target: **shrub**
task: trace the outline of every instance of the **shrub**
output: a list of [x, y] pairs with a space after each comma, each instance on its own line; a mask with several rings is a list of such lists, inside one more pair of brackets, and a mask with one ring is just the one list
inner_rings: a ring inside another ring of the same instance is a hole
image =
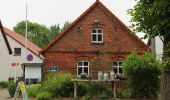
[[46, 79], [43, 84], [43, 91], [48, 91], [53, 95], [51, 96], [57, 97], [61, 96], [64, 97], [73, 96], [73, 82], [71, 81], [72, 77], [71, 74], [67, 73], [61, 73], [57, 74], [49, 74], [46, 78]]
[[155, 59], [152, 55], [151, 53], [145, 53], [141, 56], [139, 56], [135, 53], [133, 51], [133, 53], [128, 56], [128, 57], [124, 62], [125, 73], [126, 73], [128, 77], [128, 81], [129, 85], [132, 89], [132, 97], [148, 97], [146, 98], [156, 97], [160, 86], [160, 81], [159, 76], [161, 72], [160, 69], [160, 63], [157, 61]]
[[110, 97], [111, 95], [112, 97], [112, 93], [111, 90], [108, 89], [105, 84], [99, 83], [95, 83], [91, 85], [88, 87], [88, 92], [86, 96], [86, 99], [92, 99], [96, 98], [105, 99]]
[[[72, 80], [73, 76], [70, 75], [72, 74], [66, 73], [59, 73], [57, 74], [50, 74], [46, 76], [48, 77], [46, 77], [44, 82], [43, 83], [41, 91], [47, 91], [52, 94], [53, 97], [73, 97], [74, 85], [73, 81]], [[87, 86], [85, 84], [81, 83], [79, 83], [78, 86], [78, 96], [82, 96], [86, 95], [87, 91]]]
[[37, 85], [32, 85], [28, 88], [26, 89], [27, 91], [28, 96], [36, 97], [36, 96], [40, 89], [40, 84], [35, 84]]
[[0, 87], [3, 88], [7, 88], [8, 86], [8, 82], [1, 81], [0, 83]]
[[121, 91], [117, 91], [117, 97], [120, 98], [130, 98], [131, 96], [131, 94], [132, 92], [128, 90], [123, 90]]
[[52, 97], [51, 93], [50, 93], [46, 91], [42, 91], [42, 92], [37, 93], [36, 98], [38, 100], [50, 100]]
[[8, 91], [11, 97], [13, 97], [15, 93], [16, 88], [16, 84], [12, 81], [11, 80], [8, 84]]

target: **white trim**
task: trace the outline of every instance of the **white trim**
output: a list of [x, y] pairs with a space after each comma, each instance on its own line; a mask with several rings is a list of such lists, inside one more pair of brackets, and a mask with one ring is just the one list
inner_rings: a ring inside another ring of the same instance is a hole
[[[91, 31], [91, 42], [94, 43], [103, 43], [103, 29], [99, 28], [93, 28]], [[98, 39], [98, 35], [102, 35], [102, 41], [98, 41]], [[95, 34], [97, 37], [96, 38], [97, 40], [95, 41], [93, 41], [93, 34]], [[96, 32], [97, 33], [93, 33], [93, 30], [97, 30], [96, 31]], [[97, 31], [100, 30], [101, 30], [101, 33], [98, 33]]]
[[[113, 61], [112, 63], [116, 62], [118, 64], [116, 66], [112, 65], [112, 68], [113, 72], [115, 67], [117, 69], [117, 73], [114, 74], [119, 74], [123, 75], [124, 73], [123, 65], [123, 61]], [[122, 68], [122, 73], [120, 73], [119, 68]], [[122, 62], [122, 65], [119, 65], [119, 62]]]
[[[80, 77], [80, 75], [78, 75], [78, 67], [79, 69], [78, 63], [81, 62], [87, 62], [88, 64], [87, 69], [88, 67], [88, 76], [89, 74], [89, 61], [85, 61], [81, 60], [83, 61], [78, 61], [77, 64], [77, 77]], [[82, 67], [84, 68], [84, 66], [79, 66]]]

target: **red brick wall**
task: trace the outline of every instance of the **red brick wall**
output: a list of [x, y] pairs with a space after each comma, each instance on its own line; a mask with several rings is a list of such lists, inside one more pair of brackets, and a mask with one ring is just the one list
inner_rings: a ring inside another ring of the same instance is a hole
[[[115, 60], [124, 60], [129, 53], [133, 50], [135, 50], [139, 53], [141, 53], [146, 50], [145, 49], [143, 45], [142, 45], [134, 38], [128, 32], [118, 21], [99, 5], [98, 5], [93, 9], [80, 20], [66, 33], [53, 45], [44, 53], [45, 60], [45, 65], [44, 69], [46, 73], [49, 72], [49, 66], [58, 66], [60, 71], [69, 72], [74, 73], [72, 74], [77, 75], [77, 62], [82, 60], [85, 61], [89, 61], [90, 63], [90, 74], [94, 74], [94, 77], [97, 72], [102, 70], [105, 71], [111, 71], [112, 67], [111, 62]], [[95, 44], [91, 42], [91, 32], [92, 28], [102, 28], [103, 30], [103, 36], [104, 42], [101, 44]], [[97, 20], [95, 19], [102, 21], [98, 24], [94, 24], [93, 20]], [[97, 60], [98, 58], [99, 64], [99, 65], [94, 64]]]

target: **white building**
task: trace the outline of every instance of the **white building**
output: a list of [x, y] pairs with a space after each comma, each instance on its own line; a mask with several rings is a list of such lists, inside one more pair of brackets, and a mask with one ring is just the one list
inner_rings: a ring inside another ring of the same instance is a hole
[[[15, 77], [20, 78], [22, 77], [23, 78], [28, 81], [30, 79], [35, 82], [40, 81], [41, 81], [42, 77], [42, 75], [43, 59], [39, 54], [39, 53], [41, 49], [31, 42], [19, 34], [4, 27], [4, 31], [6, 35], [12, 50], [13, 54], [11, 56], [10, 54], [9, 62], [8, 62], [10, 66], [9, 71], [9, 78], [14, 79]], [[25, 47], [26, 45], [27, 49]], [[26, 42], [24, 41], [27, 40]]]
[[151, 48], [151, 50], [153, 54], [154, 54], [157, 59], [162, 60], [163, 50], [163, 43], [159, 36], [155, 36], [157, 37], [151, 39], [151, 44], [150, 42]]
[[12, 55], [12, 50], [11, 49], [7, 38], [4, 32], [3, 27], [1, 23], [1, 20], [0, 23], [0, 81], [8, 81], [9, 73], [8, 75], [10, 66], [9, 63], [9, 59], [11, 53]]

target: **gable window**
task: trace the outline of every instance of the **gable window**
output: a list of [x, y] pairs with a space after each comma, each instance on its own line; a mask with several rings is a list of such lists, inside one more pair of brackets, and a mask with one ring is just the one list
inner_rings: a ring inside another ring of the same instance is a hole
[[114, 61], [113, 64], [113, 70], [115, 74], [119, 74], [122, 75], [123, 73], [123, 62], [121, 61]]
[[14, 48], [14, 56], [21, 56], [21, 48]]
[[93, 28], [92, 30], [91, 39], [92, 43], [103, 43], [103, 30], [99, 28]]
[[89, 62], [87, 61], [79, 61], [77, 64], [77, 76], [80, 76], [82, 72], [83, 73], [86, 73], [88, 76], [89, 72]]

